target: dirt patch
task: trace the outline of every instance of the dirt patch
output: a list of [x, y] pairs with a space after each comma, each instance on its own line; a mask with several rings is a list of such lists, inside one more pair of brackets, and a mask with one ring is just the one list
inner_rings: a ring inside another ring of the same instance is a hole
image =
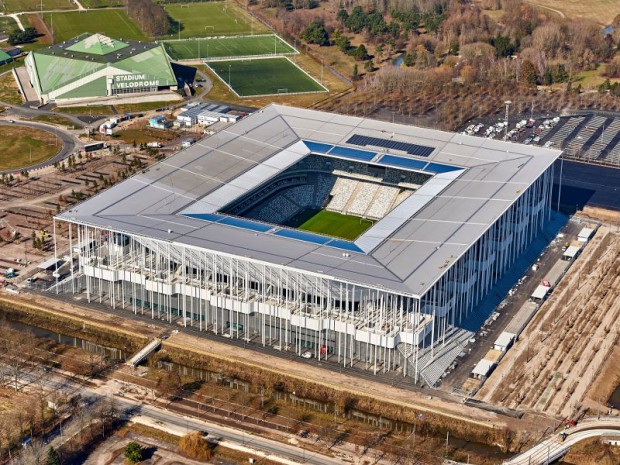
[[37, 13], [31, 13], [26, 15], [27, 20], [31, 27], [34, 27], [40, 35], [38, 41], [43, 44], [50, 45], [53, 43], [52, 37], [53, 37], [51, 32], [45, 23], [41, 15]]

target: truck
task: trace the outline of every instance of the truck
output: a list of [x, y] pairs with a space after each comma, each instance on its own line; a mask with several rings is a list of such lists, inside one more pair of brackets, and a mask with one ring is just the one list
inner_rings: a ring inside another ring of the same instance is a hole
[[16, 276], [16, 274], [15, 269], [9, 267], [5, 273], [5, 278], [9, 279], [11, 278], [15, 278]]
[[158, 142], [150, 142], [146, 144], [147, 147], [152, 148], [161, 148], [162, 146], [162, 144]]

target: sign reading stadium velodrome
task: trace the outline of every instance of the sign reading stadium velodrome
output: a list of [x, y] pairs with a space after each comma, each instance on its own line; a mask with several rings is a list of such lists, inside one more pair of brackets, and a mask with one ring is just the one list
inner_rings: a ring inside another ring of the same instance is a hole
[[145, 74], [124, 74], [114, 76], [112, 85], [113, 89], [126, 89], [135, 88], [158, 87], [160, 80], [148, 80]]

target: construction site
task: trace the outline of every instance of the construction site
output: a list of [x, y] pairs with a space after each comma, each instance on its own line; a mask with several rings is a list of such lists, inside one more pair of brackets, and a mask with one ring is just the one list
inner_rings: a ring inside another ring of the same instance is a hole
[[601, 226], [526, 328], [475, 396], [478, 400], [518, 410], [536, 411], [558, 418], [577, 418], [586, 413], [602, 415], [612, 412], [606, 402], [620, 381], [617, 372], [611, 376], [609, 369], [620, 362], [617, 344], [620, 327], [618, 320], [620, 308], [620, 235], [616, 227]]

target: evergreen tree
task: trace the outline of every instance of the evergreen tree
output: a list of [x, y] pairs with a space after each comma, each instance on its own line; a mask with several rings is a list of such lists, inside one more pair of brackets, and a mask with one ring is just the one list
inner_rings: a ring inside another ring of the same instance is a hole
[[51, 446], [48, 450], [46, 465], [61, 465], [61, 462], [60, 457], [57, 451], [57, 450], [52, 447]]
[[317, 44], [321, 46], [328, 45], [329, 43], [329, 35], [326, 29], [322, 20], [318, 19], [314, 19], [307, 27], [303, 32], [301, 37], [308, 43], [313, 44]]

